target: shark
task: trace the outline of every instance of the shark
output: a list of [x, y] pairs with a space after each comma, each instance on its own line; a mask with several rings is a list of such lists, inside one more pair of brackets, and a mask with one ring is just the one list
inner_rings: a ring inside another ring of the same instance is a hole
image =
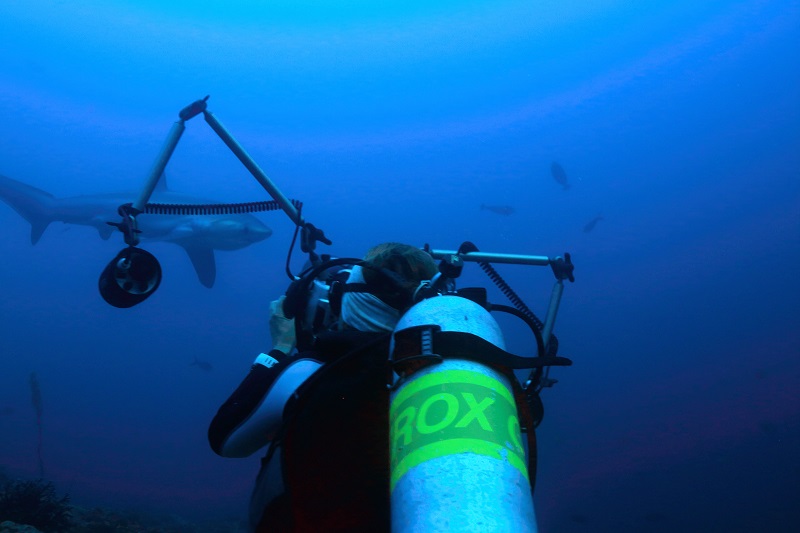
[[[188, 255], [201, 284], [209, 288], [213, 287], [216, 277], [215, 250], [238, 250], [269, 238], [273, 231], [252, 214], [201, 215], [175, 215], [141, 214], [136, 217], [141, 239], [174, 243], [182, 247]], [[35, 245], [52, 222], [89, 226], [96, 228], [101, 238], [107, 240], [118, 229], [106, 223], [119, 221], [118, 207], [135, 199], [135, 194], [115, 193], [58, 198], [43, 190], [0, 174], [0, 199], [31, 224], [31, 243]], [[165, 176], [162, 175], [151, 198], [152, 202], [175, 204], [208, 204], [212, 201], [168, 190]]]

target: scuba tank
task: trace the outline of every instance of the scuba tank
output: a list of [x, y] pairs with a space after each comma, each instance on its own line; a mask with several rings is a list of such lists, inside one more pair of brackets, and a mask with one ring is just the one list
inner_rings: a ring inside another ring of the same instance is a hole
[[[451, 357], [402, 375], [397, 381], [390, 398], [391, 514], [392, 532], [399, 533], [422, 531], [456, 531], [463, 532], [504, 531], [537, 532], [531, 487], [514, 391], [508, 375], [487, 365], [453, 353]], [[422, 350], [408, 350], [404, 336], [410, 333], [425, 336], [424, 331], [458, 332], [476, 337], [502, 350], [506, 347], [501, 330], [489, 312], [476, 303], [458, 296], [441, 296], [423, 300], [406, 313], [397, 324], [391, 350], [396, 369], [402, 368], [404, 359], [430, 357], [431, 362], [439, 357], [433, 345], [422, 339]]]

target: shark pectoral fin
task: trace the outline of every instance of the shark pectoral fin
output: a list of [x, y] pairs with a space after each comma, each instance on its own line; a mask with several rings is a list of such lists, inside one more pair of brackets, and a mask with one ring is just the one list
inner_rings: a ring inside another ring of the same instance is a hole
[[98, 231], [100, 236], [103, 240], [108, 240], [111, 236], [114, 231], [115, 231], [115, 227], [107, 224], [105, 225], [97, 226]]
[[35, 245], [40, 239], [42, 235], [46, 229], [49, 225], [50, 221], [46, 220], [31, 219], [31, 244]]
[[216, 269], [214, 252], [212, 248], [193, 246], [195, 247], [185, 246], [184, 247], [193, 265], [201, 284], [209, 288], [213, 287], [216, 275]]

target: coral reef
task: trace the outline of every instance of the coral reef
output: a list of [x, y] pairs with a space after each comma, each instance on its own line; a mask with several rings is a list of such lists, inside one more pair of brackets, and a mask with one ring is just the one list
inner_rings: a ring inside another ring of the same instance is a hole
[[17, 480], [5, 482], [0, 493], [0, 522], [8, 521], [33, 526], [44, 533], [68, 531], [72, 525], [71, 512], [68, 495], [57, 497], [53, 483], [42, 480], [26, 481]]

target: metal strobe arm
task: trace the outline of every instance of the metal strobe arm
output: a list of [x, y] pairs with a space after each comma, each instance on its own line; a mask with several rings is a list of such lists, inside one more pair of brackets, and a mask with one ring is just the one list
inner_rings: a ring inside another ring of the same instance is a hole
[[452, 256], [459, 256], [463, 261], [476, 262], [497, 263], [540, 266], [551, 266], [557, 279], [552, 290], [546, 318], [543, 323], [542, 336], [545, 347], [547, 347], [552, 333], [564, 288], [563, 280], [568, 279], [574, 282], [574, 278], [572, 274], [573, 267], [569, 253], [565, 253], [565, 259], [559, 256], [552, 258], [546, 256], [477, 252], [458, 253], [457, 251], [432, 249], [428, 251], [434, 259], [445, 259]]
[[[133, 204], [126, 204], [120, 207], [120, 213], [123, 217], [122, 223], [113, 225], [119, 228], [125, 235], [125, 242], [131, 246], [136, 246], [140, 241], [135, 217], [143, 212], [179, 141], [185, 129], [185, 122], [202, 113], [207, 123], [290, 218], [297, 226], [306, 226], [299, 211], [263, 171], [254, 160], [214, 115], [207, 110], [208, 95], [204, 98], [196, 101], [183, 108], [179, 113], [179, 120], [174, 123], [150, 171], [139, 196]], [[321, 230], [317, 230], [322, 237], [317, 239], [327, 244], [331, 243], [322, 234]]]
[[303, 226], [304, 222], [298, 210], [282, 192], [277, 187], [232, 135], [211, 112], [203, 109], [203, 114], [206, 121], [209, 125], [247, 169], [269, 194], [281, 207], [294, 223], [299, 226]]
[[444, 259], [449, 256], [456, 255], [460, 256], [464, 261], [473, 262], [501, 263], [523, 265], [547, 266], [551, 264], [551, 259], [546, 256], [541, 256], [480, 252], [476, 252], [458, 253], [457, 251], [432, 249], [428, 251], [434, 259]]

